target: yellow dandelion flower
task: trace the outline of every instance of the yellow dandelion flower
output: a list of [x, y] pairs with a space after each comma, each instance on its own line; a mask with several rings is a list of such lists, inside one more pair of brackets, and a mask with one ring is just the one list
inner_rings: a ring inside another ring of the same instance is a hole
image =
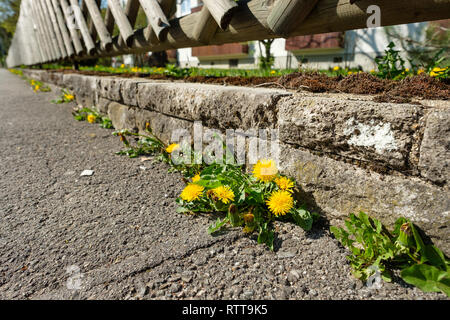
[[284, 215], [290, 211], [292, 209], [293, 205], [293, 200], [292, 195], [288, 191], [280, 190], [272, 193], [266, 203], [268, 205], [269, 209], [275, 216], [279, 216]]
[[409, 72], [410, 70], [411, 69], [407, 68], [406, 67], [405, 72]]
[[275, 178], [275, 182], [279, 188], [279, 189], [284, 190], [291, 192], [292, 192], [292, 188], [294, 187], [294, 182], [288, 178], [283, 176]]
[[174, 144], [170, 144], [166, 149], [166, 152], [170, 154], [171, 153], [176, 150], [179, 149], [179, 144], [173, 143]]
[[430, 72], [430, 76], [434, 77], [438, 76], [438, 75], [446, 70], [447, 69], [443, 68], [436, 67]]
[[425, 72], [425, 70], [421, 68], [421, 69], [418, 70], [417, 73], [419, 75]]
[[225, 204], [227, 204], [230, 202], [234, 201], [234, 198], [235, 196], [233, 192], [230, 187], [226, 186], [221, 186], [214, 189], [213, 190], [213, 191], [217, 198]]
[[119, 67], [124, 68], [125, 68], [125, 65], [123, 64]]
[[191, 202], [195, 200], [198, 200], [202, 194], [205, 188], [201, 186], [196, 184], [190, 183], [185, 187], [180, 196], [181, 199], [185, 201]]
[[200, 181], [201, 179], [200, 174], [196, 174], [192, 179], [192, 183], [193, 181], [194, 183]]
[[372, 69], [371, 68], [370, 73], [375, 73], [375, 71], [376, 70]]
[[341, 69], [340, 68], [339, 66], [335, 66], [333, 69], [333, 71], [337, 71]]
[[275, 161], [271, 159], [265, 160], [267, 159], [263, 159], [258, 161], [255, 165], [253, 169], [253, 176], [257, 178], [259, 180], [265, 182], [269, 182], [273, 180], [278, 172]]
[[37, 84], [34, 89], [35, 92], [39, 90], [40, 88], [39, 84], [38, 86]]
[[96, 121], [96, 118], [98, 118], [94, 115], [90, 114], [87, 116], [87, 121], [92, 124], [93, 123], [97, 122]]
[[74, 96], [70, 94], [66, 94], [64, 95], [66, 99], [67, 100], [71, 101], [74, 100]]
[[272, 69], [271, 74], [275, 74], [276, 72], [277, 71], [273, 70]]
[[352, 71], [348, 71], [348, 75], [352, 75], [354, 73]]

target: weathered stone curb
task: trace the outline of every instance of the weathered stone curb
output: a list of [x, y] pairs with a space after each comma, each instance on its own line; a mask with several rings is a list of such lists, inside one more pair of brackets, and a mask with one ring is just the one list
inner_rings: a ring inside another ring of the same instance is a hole
[[260, 128], [276, 128], [280, 129], [281, 165], [283, 170], [296, 178], [305, 193], [305, 200], [338, 224], [350, 213], [362, 210], [390, 225], [400, 216], [408, 217], [424, 230], [446, 253], [450, 253], [449, 225], [450, 201], [449, 192], [450, 170], [450, 109], [448, 104], [434, 102], [432, 107], [408, 104], [375, 103], [350, 95], [336, 97], [313, 94], [298, 94], [280, 90], [224, 86], [110, 77], [99, 77], [34, 70], [24, 70], [25, 76], [72, 90], [75, 94], [79, 104], [89, 107], [95, 106], [101, 112], [109, 115], [116, 129], [143, 130], [147, 121], [157, 135], [168, 142], [174, 128], [192, 130], [194, 121], [202, 121], [203, 126], [221, 130], [237, 128], [244, 130]]

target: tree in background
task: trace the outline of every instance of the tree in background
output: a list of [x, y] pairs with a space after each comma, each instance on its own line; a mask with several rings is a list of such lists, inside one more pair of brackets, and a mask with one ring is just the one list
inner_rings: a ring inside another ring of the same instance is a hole
[[0, 63], [3, 64], [9, 48], [12, 37], [15, 31], [17, 21], [19, 16], [20, 6], [21, 0], [1, 0], [0, 3]]
[[[274, 40], [275, 39], [267, 39], [265, 40], [259, 41], [260, 54], [259, 61], [259, 67], [266, 70], [271, 69], [274, 64], [274, 57], [271, 52], [271, 47]], [[261, 44], [263, 44], [264, 48], [264, 52], [263, 54], [263, 50], [261, 50]]]
[[21, 0], [2, 0], [0, 3], [0, 26], [4, 29], [10, 34], [14, 34], [16, 26], [17, 21], [19, 16], [20, 6]]

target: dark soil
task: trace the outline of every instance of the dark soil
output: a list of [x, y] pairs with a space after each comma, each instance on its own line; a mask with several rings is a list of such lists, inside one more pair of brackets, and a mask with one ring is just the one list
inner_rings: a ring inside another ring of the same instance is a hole
[[[382, 102], [409, 103], [413, 98], [424, 99], [447, 100], [450, 96], [450, 91], [449, 80], [440, 80], [425, 74], [418, 75], [399, 81], [381, 79], [370, 74], [366, 73], [357, 73], [345, 77], [339, 76], [333, 78], [321, 73], [305, 73], [299, 72], [279, 77], [224, 77], [192, 76], [181, 79], [187, 82], [242, 86], [253, 86], [279, 88], [294, 90], [303, 90], [318, 93], [326, 92], [337, 93], [364, 94], [376, 95], [373, 101]], [[113, 73], [90, 71], [83, 71], [67, 70], [59, 69], [50, 72], [78, 73], [86, 75], [107, 76], [117, 76], [127, 78], [137, 77], [141, 78], [157, 80], [181, 80], [180, 78], [171, 76], [163, 75], [131, 73]]]

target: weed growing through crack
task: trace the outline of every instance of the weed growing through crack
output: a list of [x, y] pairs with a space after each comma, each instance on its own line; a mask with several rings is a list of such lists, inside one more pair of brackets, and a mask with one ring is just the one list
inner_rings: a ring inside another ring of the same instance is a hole
[[172, 152], [181, 148], [179, 144], [174, 143], [169, 145], [166, 144], [153, 133], [149, 123], [147, 123], [145, 129], [145, 133], [137, 133], [126, 130], [120, 130], [113, 133], [114, 135], [118, 136], [127, 149], [117, 152], [120, 155], [126, 155], [132, 158], [148, 155], [156, 156], [157, 160], [167, 163], [171, 165], [170, 171], [177, 171], [183, 174], [186, 179], [192, 177], [201, 170], [202, 166], [201, 164], [187, 164], [183, 163], [179, 164], [175, 164], [172, 160]]
[[51, 102], [55, 104], [59, 104], [68, 103], [74, 101], [75, 97], [74, 95], [67, 90], [63, 89], [62, 88], [59, 98], [51, 101]]
[[[268, 159], [258, 161], [251, 174], [245, 172], [243, 165], [215, 162], [209, 165], [205, 163], [197, 164], [193, 161], [186, 161], [176, 164], [172, 160], [173, 153], [177, 151], [179, 155], [184, 156], [189, 153], [184, 151], [182, 146], [174, 143], [167, 145], [152, 133], [148, 123], [145, 130], [146, 134], [133, 133], [127, 130], [121, 130], [114, 133], [124, 144], [126, 149], [117, 153], [133, 158], [143, 155], [156, 155], [158, 159], [169, 164], [172, 170], [181, 172], [185, 178], [186, 186], [176, 201], [178, 205], [177, 213], [220, 213], [225, 216], [220, 218], [207, 229], [210, 234], [215, 233], [229, 225], [233, 227], [242, 227], [246, 234], [257, 233], [257, 243], [266, 244], [272, 251], [274, 247], [274, 239], [273, 222], [276, 220], [293, 222], [306, 230], [311, 230], [314, 214], [311, 213], [295, 199], [296, 192], [294, 180], [279, 173], [275, 161]], [[137, 139], [133, 145], [130, 141], [130, 137]], [[191, 160], [198, 156], [194, 154]], [[225, 145], [224, 155], [227, 151]]]
[[111, 120], [105, 116], [103, 116], [97, 111], [96, 110], [85, 107], [80, 107], [80, 106], [76, 108], [75, 107], [72, 113], [75, 119], [79, 121], [86, 121], [92, 124], [95, 123], [99, 123], [101, 128], [109, 129], [113, 129], [113, 125]]
[[200, 212], [204, 213], [213, 212], [223, 213], [225, 217], [219, 219], [207, 229], [210, 234], [217, 232], [228, 225], [232, 227], [242, 227], [244, 232], [248, 234], [257, 233], [257, 242], [266, 244], [270, 249], [274, 249], [274, 239], [273, 222], [276, 220], [293, 222], [306, 230], [311, 230], [315, 214], [311, 213], [295, 199], [296, 191], [294, 187], [295, 181], [279, 173], [273, 160], [268, 159], [258, 161], [253, 170], [252, 174], [246, 173], [243, 166], [217, 163], [207, 166], [194, 177], [187, 185], [177, 200], [179, 207], [177, 212]]
[[382, 279], [388, 282], [392, 280], [392, 271], [396, 269], [401, 270], [400, 275], [405, 282], [415, 286], [426, 292], [443, 292], [450, 297], [450, 260], [446, 258], [442, 251], [433, 245], [425, 245], [418, 231], [412, 222], [405, 218], [399, 218], [395, 223], [395, 230], [391, 233], [376, 219], [369, 217], [361, 211], [359, 215], [351, 214], [350, 219], [345, 222], [346, 229], [333, 226], [329, 229], [341, 243], [351, 251], [351, 255], [347, 257], [350, 262], [353, 275], [364, 282], [373, 274], [375, 269], [380, 271]]
[[32, 87], [34, 92], [36, 93], [40, 91], [41, 92], [49, 92], [51, 91], [50, 87], [49, 87], [45, 85], [40, 81], [31, 79], [27, 79], [27, 80], [30, 84]]

